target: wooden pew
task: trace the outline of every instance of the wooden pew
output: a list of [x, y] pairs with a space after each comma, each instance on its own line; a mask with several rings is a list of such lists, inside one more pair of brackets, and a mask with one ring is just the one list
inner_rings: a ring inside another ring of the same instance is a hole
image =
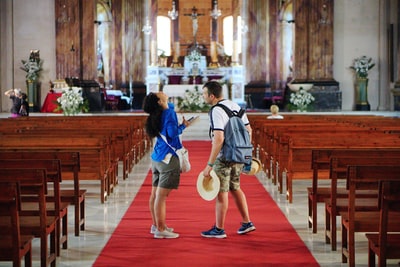
[[[52, 187], [53, 189], [51, 195], [49, 189], [46, 193], [46, 205], [47, 215], [57, 217], [58, 222], [56, 226], [56, 251], [58, 257], [60, 254], [60, 246], [64, 249], [68, 249], [68, 208], [69, 202], [62, 202], [61, 199], [60, 189], [61, 175], [61, 164], [59, 159], [26, 159], [22, 160], [16, 159], [6, 159], [0, 161], [0, 172], [4, 169], [15, 169], [34, 168], [45, 169], [48, 187]], [[29, 209], [35, 209], [37, 208], [34, 202], [38, 202], [36, 198], [26, 197], [22, 199], [25, 206], [22, 208]], [[29, 203], [30, 200], [34, 203]]]
[[118, 163], [119, 159], [116, 153], [116, 149], [117, 137], [114, 132], [114, 130], [100, 129], [95, 128], [93, 129], [82, 131], [82, 127], [78, 128], [66, 128], [64, 127], [56, 128], [41, 128], [19, 129], [2, 133], [4, 139], [10, 136], [25, 136], [29, 135], [31, 137], [57, 137], [63, 139], [67, 137], [84, 138], [88, 137], [93, 138], [97, 138], [107, 140], [106, 142], [108, 149], [108, 155], [106, 165], [108, 169], [107, 171], [108, 175], [107, 184], [106, 184], [108, 195], [112, 192], [114, 187], [117, 185], [118, 181], [117, 177]]
[[[325, 235], [326, 243], [331, 244], [331, 250], [336, 250], [337, 231], [336, 226], [336, 216], [339, 216], [341, 212], [348, 210], [348, 195], [344, 197], [339, 198], [337, 194], [338, 186], [338, 179], [345, 178], [346, 180], [347, 168], [350, 165], [365, 166], [372, 165], [376, 166], [381, 165], [396, 165], [400, 160], [400, 156], [391, 156], [387, 153], [385, 157], [372, 157], [372, 152], [369, 154], [365, 154], [364, 156], [354, 157], [339, 157], [335, 156], [331, 158], [330, 168], [331, 190], [330, 198], [325, 199]], [[378, 208], [377, 202], [378, 190], [361, 190], [356, 192], [356, 198], [355, 207], [356, 211], [376, 211]]]
[[[112, 134], [114, 138], [110, 145], [111, 161], [111, 165], [108, 172], [107, 187], [106, 191], [108, 196], [118, 182], [117, 177], [117, 169], [118, 171], [117, 160], [120, 159], [123, 161], [123, 176], [124, 180], [132, 169], [133, 163], [138, 161], [150, 147], [148, 140], [143, 134], [143, 128], [144, 122], [147, 116], [142, 115], [140, 116], [90, 116], [64, 117], [34, 117], [24, 118], [19, 121], [17, 130], [15, 127], [15, 122], [10, 119], [1, 120], [2, 124], [1, 128], [5, 128], [5, 123], [9, 126], [8, 131], [30, 134], [49, 135], [63, 134], [71, 134], [75, 131], [76, 135], [84, 136], [98, 134], [108, 132]], [[101, 124], [101, 129], [98, 128]], [[113, 155], [117, 155], [115, 158]]]
[[385, 181], [381, 183], [380, 190], [380, 195], [379, 202], [380, 208], [379, 231], [378, 233], [370, 233], [366, 234], [368, 241], [368, 266], [373, 267], [375, 266], [375, 255], [378, 255], [378, 263], [379, 267], [385, 267], [387, 259], [400, 259], [400, 233], [389, 233], [388, 228], [389, 223], [392, 219], [392, 212], [400, 213], [400, 181]]
[[[264, 166], [271, 166], [271, 168], [266, 170], [268, 177], [273, 179], [274, 185], [277, 182], [275, 172], [272, 168], [274, 167], [272, 163], [268, 161], [273, 156], [270, 150], [272, 146], [268, 144], [274, 139], [274, 134], [277, 130], [285, 134], [296, 129], [306, 131], [313, 131], [314, 133], [321, 134], [328, 132], [338, 131], [339, 126], [345, 130], [351, 131], [358, 130], [367, 131], [373, 128], [377, 131], [381, 128], [373, 127], [367, 127], [365, 121], [377, 123], [386, 123], [386, 127], [396, 127], [400, 124], [400, 120], [391, 118], [386, 118], [381, 116], [369, 115], [341, 115], [337, 114], [331, 115], [324, 114], [314, 115], [298, 115], [290, 114], [283, 120], [267, 120], [265, 115], [254, 114], [248, 114], [249, 119], [253, 128], [253, 143], [259, 154]], [[323, 128], [325, 124], [325, 129], [316, 129], [316, 127]]]
[[85, 197], [87, 190], [80, 188], [79, 176], [80, 166], [80, 161], [79, 152], [55, 151], [51, 152], [51, 151], [42, 152], [38, 151], [0, 151], [0, 160], [17, 159], [21, 160], [42, 159], [55, 159], [60, 160], [62, 174], [63, 178], [67, 173], [73, 175], [73, 183], [72, 188], [64, 183], [61, 183], [60, 197], [62, 202], [67, 202], [74, 205], [74, 214], [75, 236], [79, 236], [80, 230], [85, 230]]
[[[333, 140], [341, 138], [348, 138], [350, 135], [354, 137], [372, 133], [370, 132], [372, 131], [359, 128], [350, 128], [346, 125], [336, 125], [331, 123], [327, 124], [317, 124], [305, 129], [299, 128], [282, 131], [283, 130], [273, 130], [272, 133], [271, 142], [269, 152], [272, 163], [272, 168], [271, 172], [275, 174], [275, 178], [278, 182], [278, 189], [281, 194], [283, 191], [283, 180], [282, 173], [288, 164], [288, 148], [290, 139], [307, 138], [316, 138], [315, 142], [318, 142], [318, 140], [324, 138], [329, 140]], [[311, 177], [310, 169], [308, 164], [311, 156], [311, 151], [303, 151], [297, 156], [296, 161], [292, 162], [292, 167], [297, 171], [295, 172], [303, 177]]]
[[[386, 157], [400, 157], [400, 149], [396, 150], [391, 148], [387, 149], [372, 148], [359, 149], [347, 148], [345, 149], [316, 149], [312, 150], [311, 168], [313, 173], [312, 176], [312, 186], [307, 188], [308, 194], [308, 224], [310, 229], [311, 227], [313, 233], [317, 233], [317, 203], [325, 203], [325, 199], [330, 198], [331, 194], [331, 186], [319, 186], [319, 180], [328, 179], [330, 170], [330, 159], [333, 157], [379, 157], [383, 158]], [[347, 197], [348, 193], [348, 189], [338, 188], [336, 192], [338, 198], [341, 197]]]
[[[79, 152], [80, 156], [80, 165], [79, 180], [100, 180], [100, 197], [101, 203], [104, 203], [109, 193], [108, 188], [109, 171], [110, 165], [109, 144], [107, 138], [91, 137], [81, 137], [73, 136], [61, 138], [52, 136], [28, 136], [8, 136], [8, 139], [0, 138], [0, 151], [6, 151], [10, 152], [19, 151], [29, 151], [33, 152], [37, 151], [46, 152], [55, 152], [59, 151], [74, 152]], [[68, 173], [62, 178], [73, 179], [72, 174], [70, 177]]]
[[[348, 211], [340, 213], [342, 220], [342, 262], [346, 264], [346, 261], [350, 267], [355, 267], [355, 232], [379, 232], [379, 211], [356, 211], [355, 201], [356, 199], [355, 190], [378, 190], [380, 182], [390, 180], [400, 180], [400, 166], [396, 165], [378, 166], [371, 165], [365, 166], [348, 166], [347, 173], [347, 177], [349, 185]], [[398, 213], [393, 215], [388, 227], [389, 231], [400, 231], [400, 213]], [[378, 197], [376, 200], [378, 206]]]
[[71, 128], [79, 129], [82, 135], [91, 132], [96, 132], [96, 129], [109, 130], [116, 136], [116, 142], [115, 151], [120, 161], [123, 161], [123, 177], [125, 180], [132, 169], [133, 164], [137, 162], [150, 147], [151, 140], [144, 133], [144, 124], [147, 117], [146, 114], [135, 114], [112, 116], [114, 115], [100, 115], [61, 117], [57, 116], [43, 117], [30, 117], [18, 118], [18, 127], [16, 127], [15, 120], [9, 119], [0, 119], [0, 128], [7, 127], [12, 130], [19, 129], [28, 130], [41, 128], [46, 129], [51, 133], [58, 128], [64, 129]]
[[0, 234], [1, 238], [0, 247], [0, 261], [11, 261], [14, 267], [21, 266], [21, 261], [24, 257], [25, 267], [32, 267], [32, 241], [34, 237], [31, 235], [22, 235], [20, 231], [20, 220], [19, 216], [20, 208], [20, 204], [19, 183], [15, 182], [0, 182]]
[[46, 173], [45, 169], [1, 169], [0, 181], [11, 182], [19, 182], [21, 189], [21, 201], [24, 195], [30, 196], [35, 195], [37, 196], [38, 211], [34, 212], [27, 210], [21, 209], [20, 216], [20, 226], [21, 234], [26, 235], [33, 235], [36, 237], [40, 238], [40, 251], [41, 267], [45, 267], [49, 266], [56, 267], [56, 232], [57, 216], [47, 216], [45, 193], [47, 189], [46, 182]]
[[292, 188], [293, 179], [311, 179], [310, 171], [305, 173], [297, 170], [305, 170], [306, 166], [311, 166], [311, 152], [315, 149], [344, 149], [348, 148], [359, 149], [367, 149], [365, 148], [376, 149], [382, 148], [393, 149], [400, 149], [400, 137], [382, 134], [369, 133], [364, 136], [360, 135], [358, 138], [352, 134], [346, 136], [345, 134], [341, 135], [336, 134], [307, 137], [302, 137], [290, 138], [288, 146], [282, 149], [287, 149], [287, 161], [280, 158], [277, 166], [281, 174], [279, 179], [286, 180], [287, 191], [286, 194], [290, 204], [293, 201]]

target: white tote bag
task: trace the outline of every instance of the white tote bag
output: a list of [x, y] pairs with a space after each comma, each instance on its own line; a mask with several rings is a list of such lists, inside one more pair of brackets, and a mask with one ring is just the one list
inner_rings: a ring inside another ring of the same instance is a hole
[[188, 151], [185, 147], [181, 146], [183, 147], [179, 149], [177, 149], [173, 147], [168, 143], [166, 138], [164, 135], [160, 134], [161, 137], [167, 145], [171, 147], [175, 152], [178, 156], [180, 162], [180, 166], [181, 172], [189, 172], [191, 168], [191, 165], [189, 159], [189, 155]]

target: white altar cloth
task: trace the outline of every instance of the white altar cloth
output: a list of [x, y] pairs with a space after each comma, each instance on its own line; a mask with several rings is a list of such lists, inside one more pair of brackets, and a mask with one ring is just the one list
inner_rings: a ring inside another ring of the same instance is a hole
[[[172, 98], [179, 97], [183, 97], [186, 91], [186, 90], [193, 91], [194, 91], [196, 86], [197, 86], [199, 92], [203, 92], [202, 91], [203, 84], [199, 84], [195, 85], [191, 84], [184, 85], [176, 84], [167, 84], [169, 85], [164, 85], [163, 90], [164, 93], [168, 96]], [[223, 84], [223, 96], [224, 98], [228, 98], [229, 94], [228, 93], [228, 88], [226, 84]]]

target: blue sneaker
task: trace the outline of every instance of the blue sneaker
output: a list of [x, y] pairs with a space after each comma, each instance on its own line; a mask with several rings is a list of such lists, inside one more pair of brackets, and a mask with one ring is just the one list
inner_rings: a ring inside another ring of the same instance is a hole
[[252, 231], [256, 230], [256, 228], [252, 222], [247, 222], [249, 223], [242, 223], [242, 226], [238, 229], [237, 233], [240, 234], [245, 234]]
[[216, 226], [213, 226], [210, 230], [202, 232], [201, 235], [201, 236], [209, 238], [226, 238], [227, 236], [224, 230], [222, 229], [218, 230]]

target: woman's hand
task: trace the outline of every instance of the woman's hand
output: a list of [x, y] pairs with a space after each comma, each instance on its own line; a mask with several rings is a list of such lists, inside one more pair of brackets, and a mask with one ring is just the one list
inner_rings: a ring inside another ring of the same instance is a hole
[[186, 120], [184, 116], [183, 117], [182, 125], [183, 123], [187, 129], [188, 125], [189, 127], [190, 125], [192, 121], [193, 120], [188, 119], [190, 120]]

